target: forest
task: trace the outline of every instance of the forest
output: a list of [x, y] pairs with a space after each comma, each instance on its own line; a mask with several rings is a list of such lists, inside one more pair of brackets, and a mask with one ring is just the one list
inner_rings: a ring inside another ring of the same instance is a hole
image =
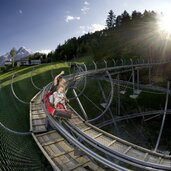
[[125, 59], [131, 58], [134, 59], [142, 59], [150, 61], [160, 59], [164, 59], [168, 58], [171, 53], [171, 47], [170, 49], [171, 42], [169, 39], [169, 35], [162, 30], [159, 29], [158, 25], [159, 15], [163, 15], [155, 12], [146, 10], [142, 13], [137, 11], [133, 11], [131, 15], [125, 10], [121, 15], [116, 16], [112, 9], [108, 13], [106, 21], [106, 26], [105, 30], [97, 31], [94, 33], [88, 33], [77, 38], [75, 37], [69, 39], [65, 41], [65, 43], [61, 45], [59, 44], [55, 50], [47, 55], [47, 59], [52, 61], [65, 60], [70, 60], [76, 58], [90, 56], [96, 61], [102, 59], [113, 58], [117, 60], [122, 58]]
[[159, 27], [159, 19], [164, 14], [153, 11], [148, 11], [146, 10], [142, 13], [135, 10], [130, 15], [126, 10], [120, 15], [116, 16], [112, 9], [110, 10], [106, 16], [106, 26], [104, 30], [94, 32], [85, 34], [79, 37], [73, 37], [66, 40], [64, 44], [59, 44], [55, 50], [46, 55], [47, 54], [36, 53], [28, 57], [30, 59], [41, 59], [42, 63], [45, 63], [61, 61], [67, 61], [80, 58], [84, 60], [84, 58], [89, 57], [94, 61], [98, 61], [102, 59], [108, 59], [112, 58], [116, 60], [120, 60], [122, 59], [126, 60], [133, 59], [137, 59], [149, 61], [169, 59], [171, 52], [171, 42], [170, 35]]

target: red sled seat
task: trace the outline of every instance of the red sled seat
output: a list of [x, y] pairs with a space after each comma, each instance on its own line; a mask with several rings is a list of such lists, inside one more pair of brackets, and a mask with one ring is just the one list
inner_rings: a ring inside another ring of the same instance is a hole
[[44, 95], [43, 99], [45, 106], [47, 110], [51, 115], [52, 116], [54, 116], [55, 112], [56, 109], [55, 109], [49, 101], [50, 94], [51, 96], [52, 94], [53, 93], [49, 92], [48, 93]]
[[51, 96], [52, 94], [53, 93], [49, 92], [48, 93], [44, 95], [43, 99], [45, 106], [47, 110], [50, 114], [50, 115], [54, 117], [58, 117], [70, 119], [72, 114], [72, 111], [68, 110], [65, 109], [63, 105], [59, 103], [58, 105], [57, 103], [56, 109], [49, 101], [50, 94]]

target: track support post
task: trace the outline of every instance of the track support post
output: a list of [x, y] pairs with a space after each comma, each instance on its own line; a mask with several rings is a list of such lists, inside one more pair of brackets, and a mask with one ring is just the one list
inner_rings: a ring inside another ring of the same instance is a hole
[[78, 97], [78, 96], [76, 92], [74, 88], [73, 90], [74, 96], [75, 96], [78, 103], [85, 118], [85, 120], [89, 120], [88, 119], [87, 115], [83, 107], [79, 98]]
[[[99, 80], [98, 83], [100, 90], [102, 93], [103, 98], [106, 104], [107, 102], [107, 98], [101, 84]], [[114, 125], [116, 129], [116, 132], [118, 132], [117, 125], [112, 112], [110, 108], [110, 106], [108, 110], [110, 114], [113, 121]]]
[[169, 95], [170, 83], [168, 80], [167, 87], [167, 91], [165, 104], [164, 113], [161, 125], [160, 130], [156, 144], [154, 151], [156, 152], [158, 148], [160, 141], [163, 130], [164, 125], [167, 111], [168, 103]]

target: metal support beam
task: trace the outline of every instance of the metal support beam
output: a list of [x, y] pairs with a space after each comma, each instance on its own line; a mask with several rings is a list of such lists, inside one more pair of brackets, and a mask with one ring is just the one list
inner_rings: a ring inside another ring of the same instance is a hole
[[[101, 92], [102, 92], [103, 99], [105, 100], [105, 103], [107, 103], [107, 98], [101, 84], [99, 80], [98, 79], [98, 84]], [[116, 129], [116, 132], [118, 132], [117, 125], [115, 120], [113, 116], [113, 114], [110, 108], [110, 106], [108, 110], [110, 114], [113, 121], [114, 125]]]
[[122, 58], [121, 60], [121, 64], [123, 67], [124, 63], [124, 60]]
[[168, 102], [169, 96], [170, 83], [168, 80], [167, 86], [167, 90], [169, 91], [167, 91], [165, 104], [164, 113], [161, 126], [160, 130], [156, 144], [154, 151], [156, 152], [158, 148], [160, 141], [163, 130], [164, 125], [165, 121], [165, 119], [167, 111]]
[[116, 62], [113, 58], [112, 60], [114, 64], [114, 66], [116, 66]]
[[149, 84], [151, 84], [151, 67], [149, 65], [149, 79], [148, 77], [149, 81]]
[[120, 115], [120, 86], [119, 82], [120, 78], [120, 75], [118, 73], [117, 78], [118, 82], [117, 87], [118, 101], [118, 102], [117, 110], [118, 108], [117, 112], [119, 117]]
[[139, 69], [137, 69], [137, 90], [139, 90]]
[[130, 60], [132, 67], [132, 81], [133, 89], [133, 93], [134, 95], [135, 87], [135, 73], [133, 65], [133, 60], [131, 58]]
[[97, 69], [97, 65], [94, 60], [93, 62], [95, 69], [96, 71]]
[[89, 120], [88, 119], [87, 115], [81, 103], [81, 101], [80, 101], [76, 92], [74, 88], [73, 90], [74, 96], [75, 96], [78, 103], [80, 107], [85, 118], [85, 120]]
[[86, 64], [84, 62], [83, 65], [86, 72], [88, 70]]
[[133, 89], [133, 93], [134, 95], [135, 87], [135, 72], [133, 66], [132, 68], [132, 81]]
[[108, 61], [104, 60], [106, 70], [108, 66], [107, 67], [107, 62]]

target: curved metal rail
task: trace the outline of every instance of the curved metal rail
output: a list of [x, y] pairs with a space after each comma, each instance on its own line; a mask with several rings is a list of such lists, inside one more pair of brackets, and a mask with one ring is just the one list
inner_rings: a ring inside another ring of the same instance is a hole
[[42, 89], [37, 86], [35, 84], [33, 80], [33, 72], [35, 69], [35, 68], [34, 66], [31, 72], [31, 76], [30, 77], [32, 85], [38, 90], [40, 90]]
[[103, 157], [99, 155], [95, 152], [93, 151], [89, 148], [85, 146], [75, 138], [67, 131], [66, 131], [64, 127], [57, 122], [50, 116], [48, 114], [48, 117], [50, 121], [53, 125], [54, 126], [60, 131], [67, 140], [76, 146], [82, 151], [89, 156], [99, 162], [113, 169], [120, 171], [120, 170], [127, 171], [129, 170], [125, 168], [114, 163]]
[[[87, 81], [87, 79], [85, 75], [82, 79], [84, 79], [84, 82], [82, 90], [79, 92], [80, 93], [75, 96], [70, 98], [69, 99], [69, 100], [73, 100], [77, 98], [82, 95], [86, 87]], [[74, 88], [76, 86], [77, 82], [80, 82], [81, 76], [80, 78], [78, 73], [77, 75], [75, 75], [73, 79], [75, 79], [71, 81], [74, 82], [74, 86], [69, 86], [69, 88]], [[84, 65], [83, 64], [84, 68], [83, 70], [81, 66], [80, 68], [77, 64], [76, 67], [77, 67], [79, 71], [83, 72], [87, 72], [87, 68], [85, 64]]]
[[108, 71], [106, 71], [106, 73], [109, 78], [109, 80], [111, 84], [111, 91], [109, 100], [107, 105], [106, 106], [104, 111], [97, 117], [93, 119], [89, 120], [86, 121], [88, 122], [92, 122], [100, 118], [106, 113], [110, 106], [112, 102], [114, 90], [112, 80], [112, 78]]
[[52, 165], [53, 169], [59, 171], [64, 170], [68, 170], [76, 171], [81, 170], [85, 171], [92, 170], [97, 171], [97, 170], [101, 171], [105, 171], [90, 160], [90, 159], [80, 155], [75, 155], [76, 151], [76, 149], [71, 146], [56, 130], [54, 130], [41, 134], [34, 134], [32, 135], [34, 139], [43, 153], [50, 163]]
[[29, 102], [27, 102], [19, 98], [16, 94], [14, 90], [13, 84], [13, 80], [15, 76], [16, 73], [15, 72], [12, 76], [11, 81], [11, 89], [14, 96], [17, 100], [24, 104], [27, 104], [28, 106]]
[[[116, 170], [121, 170], [126, 171], [129, 170], [125, 168], [114, 163], [100, 155], [95, 152], [89, 148], [83, 145], [82, 142], [80, 142], [74, 137], [66, 130], [65, 129], [62, 125], [52, 118], [51, 115], [49, 115], [45, 108], [44, 104], [42, 104], [43, 108], [47, 115], [49, 121], [53, 126], [54, 127], [59, 131], [60, 131], [61, 135], [62, 133], [64, 137], [70, 142], [76, 146], [82, 151], [90, 157], [103, 164], [104, 165]], [[46, 91], [45, 92], [46, 86], [44, 89], [45, 93]]]
[[11, 129], [5, 126], [4, 124], [0, 122], [0, 127], [1, 127], [10, 132], [11, 133], [18, 135], [31, 135], [31, 132], [19, 132]]
[[[116, 122], [122, 121], [130, 119], [134, 119], [135, 118], [148, 116], [152, 115], [156, 115], [158, 116], [163, 115], [164, 111], [165, 110], [157, 110], [155, 111], [151, 111], [138, 113], [130, 114], [131, 115], [118, 116], [114, 118]], [[96, 127], [100, 128], [104, 127], [113, 123], [113, 122], [112, 118], [111, 120], [106, 120], [105, 122], [98, 124], [96, 124]], [[167, 112], [167, 114], [171, 114], [171, 109], [168, 109]]]
[[87, 138], [85, 137], [77, 131], [71, 126], [67, 123], [65, 121], [65, 125], [80, 138], [97, 150], [101, 151], [99, 152], [101, 153], [105, 153], [103, 154], [108, 156], [109, 159], [110, 157], [110, 161], [117, 160], [120, 162], [120, 161], [131, 165], [137, 168], [140, 168], [144, 170], [157, 171], [159, 171], [159, 169], [155, 169], [155, 168], [148, 167], [132, 162], [118, 156], [109, 152], [110, 151], [107, 151], [103, 148], [97, 144], [93, 142]]
[[79, 115], [74, 115], [73, 119], [69, 119], [68, 124], [74, 129], [82, 135], [93, 142], [95, 144], [102, 147], [103, 148], [107, 151], [118, 156], [127, 160], [127, 161], [131, 161], [138, 164], [148, 167], [153, 167], [151, 168], [170, 170], [171, 168], [171, 156], [160, 154], [133, 144], [114, 136], [88, 123], [85, 123], [83, 119], [77, 116]]
[[[119, 160], [131, 165], [148, 170], [171, 170], [171, 156], [159, 153], [149, 150], [128, 142], [124, 140], [110, 134], [86, 122], [75, 112], [72, 117], [69, 121], [64, 122], [66, 126], [85, 141], [91, 145], [96, 144], [95, 148], [99, 150], [103, 153], [106, 152], [110, 156], [114, 157]], [[65, 137], [69, 141], [74, 144], [87, 154], [92, 157], [96, 160], [106, 165], [111, 168], [118, 170], [128, 170], [108, 160], [97, 154], [85, 146], [77, 140], [59, 123], [54, 120], [48, 113], [47, 115], [49, 120], [57, 130], [58, 129]], [[148, 63], [119, 66], [109, 68], [97, 69], [94, 71], [88, 71], [80, 73], [77, 77], [91, 76], [95, 74], [103, 73], [107, 71], [109, 72], [115, 70], [121, 70], [126, 68], [135, 67], [144, 67], [161, 64], [160, 62], [158, 63]], [[72, 75], [69, 76], [72, 78]]]
[[[140, 164], [144, 165], [148, 167], [152, 167], [161, 169], [165, 169], [169, 170], [171, 169], [171, 165], [170, 156], [167, 156], [166, 158], [162, 156], [162, 154], [157, 153], [153, 153], [152, 151], [145, 149], [144, 149], [140, 147], [137, 151], [137, 147], [135, 148], [132, 147], [134, 146], [133, 144], [130, 148], [130, 143], [129, 146], [129, 150], [127, 150], [128, 155], [132, 151], [134, 151], [138, 153], [138, 152], [142, 154], [144, 154], [145, 158], [143, 160], [140, 158], [135, 157], [137, 156], [125, 155], [126, 154], [120, 156], [124, 157], [127, 159]], [[71, 123], [70, 123], [72, 127], [74, 123], [75, 128], [74, 126], [74, 128], [78, 130], [76, 131], [81, 131], [77, 129], [79, 124], [83, 123], [84, 126], [84, 124], [81, 120], [77, 121], [79, 120], [75, 121], [77, 122]], [[100, 130], [99, 133], [97, 137], [102, 136], [103, 133]], [[149, 161], [143, 161], [148, 158], [150, 155]], [[86, 135], [88, 136], [87, 138], [89, 139], [93, 137]], [[165, 160], [166, 163], [164, 163], [164, 159], [161, 159], [162, 157], [166, 159]], [[124, 146], [125, 145], [124, 143], [122, 150], [125, 149]], [[118, 153], [115, 150], [112, 152]], [[156, 164], [157, 161], [160, 164]], [[105, 148], [105, 146], [104, 144], [100, 144], [100, 145], [104, 145]], [[95, 140], [94, 143], [97, 143]], [[131, 151], [129, 153], [128, 152], [128, 151]], [[164, 165], [167, 164], [168, 166]], [[131, 148], [132, 148], [132, 150], [130, 150]], [[92, 127], [91, 129], [93, 130]], [[106, 139], [108, 138], [107, 136]], [[145, 150], [146, 152], [143, 151]], [[88, 74], [90, 74], [89, 72]], [[83, 133], [82, 131], [81, 133]], [[103, 137], [102, 139], [104, 139]], [[89, 133], [90, 135], [90, 132]], [[85, 137], [85, 134], [84, 135]], [[155, 159], [156, 158], [158, 159]], [[154, 160], [156, 161], [153, 161]]]
[[[151, 85], [139, 84], [139, 88], [142, 89], [146, 89], [154, 91], [162, 92], [162, 94], [168, 93], [166, 92], [168, 91], [167, 88], [160, 87]], [[118, 84], [119, 81], [119, 84], [124, 84], [132, 86], [134, 84], [132, 82], [121, 80], [114, 80], [112, 81], [116, 84]], [[171, 94], [171, 90], [169, 90], [169, 94]], [[147, 91], [143, 90], [141, 90], [145, 92]], [[107, 80], [106, 78], [105, 80]], [[150, 93], [149, 91], [148, 93]]]
[[[68, 170], [76, 171], [80, 170], [85, 171], [91, 170], [96, 171], [105, 171], [95, 163], [91, 161], [91, 159], [86, 157], [85, 155], [79, 155], [79, 151], [70, 144], [59, 134], [57, 130], [53, 130], [49, 131], [45, 130], [46, 126], [46, 123], [43, 121], [46, 121], [46, 115], [44, 111], [42, 111], [41, 100], [41, 92], [40, 92], [34, 96], [30, 103], [30, 130], [34, 131], [33, 132], [32, 135], [37, 144], [46, 158], [47, 158], [54, 170], [58, 171], [63, 170]], [[44, 127], [43, 129], [42, 126]]]

